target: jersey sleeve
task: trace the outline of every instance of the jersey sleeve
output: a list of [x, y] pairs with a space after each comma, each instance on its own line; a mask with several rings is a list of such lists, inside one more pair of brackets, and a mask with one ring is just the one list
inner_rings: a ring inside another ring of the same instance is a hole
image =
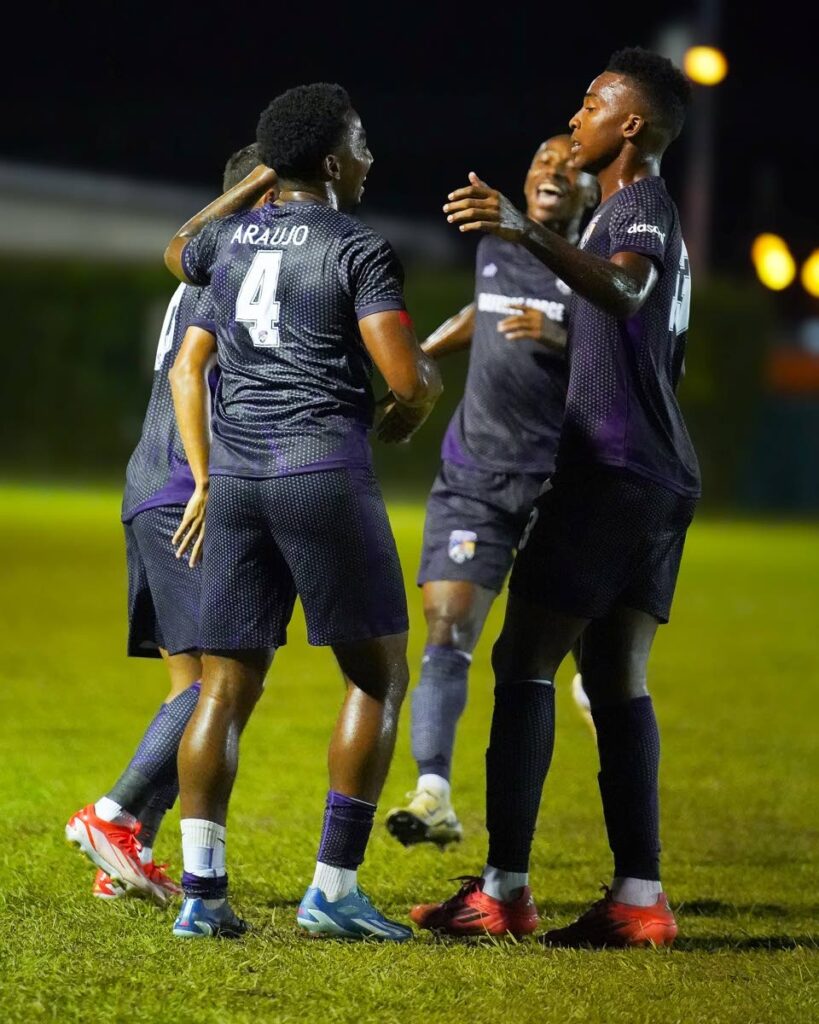
[[610, 257], [619, 252], [632, 252], [650, 257], [662, 268], [665, 260], [666, 245], [673, 223], [673, 214], [667, 198], [660, 193], [644, 190], [637, 195], [623, 196], [623, 200], [613, 212], [609, 223]]
[[363, 232], [352, 237], [343, 248], [341, 259], [342, 284], [352, 299], [358, 321], [375, 313], [393, 310], [402, 311], [406, 309], [403, 291], [404, 272], [401, 264], [389, 243], [373, 232]]
[[197, 290], [198, 292], [190, 318], [187, 325], [197, 327], [214, 335], [216, 334], [215, 315], [215, 309], [210, 289], [206, 287]]
[[220, 230], [220, 221], [215, 221], [208, 224], [196, 235], [187, 242], [182, 251], [181, 262], [183, 271], [190, 282], [198, 286], [205, 286], [209, 284], [212, 269], [217, 255]]

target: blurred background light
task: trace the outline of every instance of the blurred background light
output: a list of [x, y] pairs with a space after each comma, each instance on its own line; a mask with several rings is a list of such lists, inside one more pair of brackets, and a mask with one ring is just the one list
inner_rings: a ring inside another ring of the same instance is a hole
[[765, 233], [760, 235], [754, 240], [751, 251], [751, 255], [758, 278], [769, 289], [779, 291], [788, 287], [796, 276], [796, 264], [784, 239], [774, 234]]
[[815, 249], [802, 266], [801, 275], [801, 279], [803, 286], [808, 293], [815, 297], [819, 297], [819, 249]]
[[728, 64], [727, 59], [723, 52], [716, 47], [699, 45], [691, 47], [685, 52], [683, 60], [683, 67], [686, 74], [692, 81], [700, 85], [713, 86], [718, 84], [724, 80], [728, 72]]

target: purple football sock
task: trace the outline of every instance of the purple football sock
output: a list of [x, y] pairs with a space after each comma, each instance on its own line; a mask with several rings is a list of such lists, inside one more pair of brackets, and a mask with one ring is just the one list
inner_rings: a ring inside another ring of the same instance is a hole
[[317, 858], [319, 862], [332, 866], [347, 869], [355, 869], [362, 863], [373, 824], [376, 805], [363, 800], [346, 796], [330, 789], [327, 798], [321, 840]]

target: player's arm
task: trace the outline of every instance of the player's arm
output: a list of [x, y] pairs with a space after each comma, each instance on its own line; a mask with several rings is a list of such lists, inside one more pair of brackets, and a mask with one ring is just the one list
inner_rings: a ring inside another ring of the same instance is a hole
[[631, 252], [619, 252], [605, 259], [579, 249], [554, 232], [539, 225], [525, 216], [503, 195], [480, 180], [473, 172], [468, 176], [471, 184], [450, 194], [449, 201], [443, 208], [449, 222], [458, 226], [462, 232], [485, 231], [522, 245], [552, 270], [575, 292], [618, 319], [627, 319], [639, 311], [658, 280], [658, 270], [651, 257]]
[[516, 310], [514, 314], [501, 320], [496, 329], [510, 341], [533, 339], [552, 351], [565, 352], [567, 339], [567, 332], [565, 328], [551, 320], [540, 310], [520, 304], [510, 304], [509, 309]]
[[268, 191], [275, 189], [278, 179], [275, 170], [260, 164], [248, 175], [231, 189], [217, 198], [183, 225], [176, 233], [165, 250], [164, 261], [168, 270], [182, 282], [191, 283], [186, 275], [182, 265], [182, 252], [186, 244], [194, 237], [199, 234], [208, 223], [231, 215], [241, 210], [251, 207]]
[[176, 417], [180, 435], [195, 483], [194, 492], [186, 506], [181, 523], [172, 540], [178, 559], [190, 549], [189, 564], [193, 567], [199, 559], [204, 537], [205, 515], [209, 489], [210, 419], [210, 393], [207, 378], [216, 356], [216, 340], [213, 333], [192, 325], [187, 331], [169, 375]]
[[428, 336], [421, 346], [422, 350], [428, 355], [435, 359], [468, 348], [471, 343], [475, 324], [475, 306], [474, 302], [463, 308], [455, 315], [447, 320]]
[[406, 313], [396, 309], [371, 314], [358, 321], [363, 343], [391, 391], [391, 397], [386, 404], [377, 431], [380, 440], [395, 443], [407, 440], [427, 418], [443, 389], [440, 373], [434, 361], [422, 351]]

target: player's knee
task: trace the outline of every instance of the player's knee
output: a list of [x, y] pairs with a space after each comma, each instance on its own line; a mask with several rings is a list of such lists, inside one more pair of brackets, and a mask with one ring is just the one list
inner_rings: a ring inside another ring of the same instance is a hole
[[444, 610], [436, 607], [424, 608], [427, 625], [427, 643], [431, 645], [452, 647], [470, 654], [475, 645], [479, 628], [475, 618], [473, 606], [469, 604], [452, 610]]
[[603, 661], [587, 655], [582, 658], [580, 666], [584, 689], [592, 706], [619, 703], [647, 695], [648, 691], [645, 665], [636, 663], [630, 659]]

